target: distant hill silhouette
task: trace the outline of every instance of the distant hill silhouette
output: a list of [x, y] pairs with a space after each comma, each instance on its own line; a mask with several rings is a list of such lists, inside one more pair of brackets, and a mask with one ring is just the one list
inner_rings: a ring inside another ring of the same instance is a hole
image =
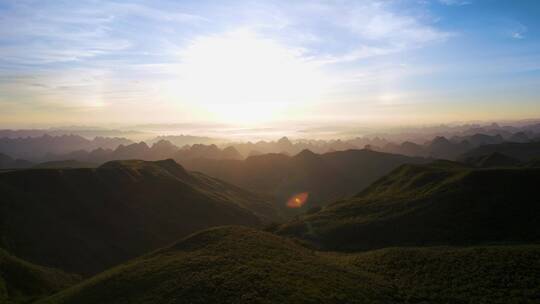
[[81, 150], [71, 152], [66, 154], [51, 156], [55, 160], [60, 160], [71, 159], [82, 162], [102, 164], [109, 161], [131, 159], [138, 159], [150, 161], [171, 158], [179, 162], [194, 159], [242, 159], [241, 155], [232, 147], [228, 147], [221, 149], [214, 145], [207, 145], [197, 144], [180, 148], [165, 140], [161, 140], [154, 143], [150, 146], [144, 142], [134, 143], [127, 145], [120, 144], [116, 149], [107, 149], [99, 148], [91, 151]]
[[39, 169], [58, 169], [79, 168], [94, 168], [98, 167], [98, 164], [92, 163], [82, 162], [75, 160], [66, 160], [62, 161], [53, 161], [40, 163], [32, 167], [32, 168]]
[[158, 136], [148, 141], [149, 144], [153, 144], [160, 141], [166, 141], [178, 147], [183, 147], [187, 145], [189, 146], [197, 144], [209, 145], [214, 144], [218, 144], [224, 141], [216, 138], [186, 135], [167, 135], [165, 136]]
[[0, 248], [0, 303], [29, 303], [36, 299], [56, 292], [80, 281], [79, 277], [75, 275], [70, 275], [55, 269], [39, 266], [22, 260], [8, 253], [4, 250]]
[[34, 165], [32, 162], [20, 159], [14, 159], [9, 156], [5, 154], [0, 153], [0, 169], [13, 169], [28, 168]]
[[404, 165], [376, 182], [353, 198], [333, 203], [316, 213], [307, 215], [280, 228], [280, 233], [308, 239], [326, 249], [361, 250], [392, 246], [439, 244], [479, 244], [489, 242], [535, 242], [540, 240], [540, 205], [538, 201], [537, 191], [540, 180], [540, 169], [473, 169], [459, 164], [448, 162], [439, 162], [429, 165]]
[[316, 154], [308, 150], [303, 151], [293, 157], [280, 154], [268, 154], [253, 156], [243, 160], [221, 160], [195, 159], [181, 163], [191, 170], [199, 171], [226, 181], [246, 189], [274, 197], [275, 205], [285, 209], [285, 204], [290, 197], [300, 192], [308, 192], [309, 198], [306, 204], [301, 210], [306, 210], [337, 199], [341, 199], [355, 194], [377, 179], [399, 166], [406, 163], [425, 163], [429, 160], [422, 158], [415, 158], [366, 150], [353, 150], [332, 152], [323, 154]]
[[498, 144], [504, 142], [505, 140], [500, 134], [492, 135], [477, 133], [476, 134], [461, 136], [454, 136], [449, 139], [443, 136], [436, 136], [431, 140], [423, 144], [419, 144], [407, 141], [400, 144], [393, 143], [389, 143], [381, 147], [374, 149], [376, 150], [384, 152], [401, 154], [411, 156], [415, 156], [430, 157], [440, 159], [455, 160], [461, 155], [472, 149], [485, 145], [492, 144]]
[[13, 157], [18, 158], [27, 159], [33, 161], [39, 161], [43, 159], [50, 160], [58, 160], [53, 158], [56, 155], [69, 153], [74, 151], [85, 150], [89, 151], [97, 148], [114, 149], [120, 145], [131, 144], [130, 140], [123, 138], [107, 138], [99, 137], [89, 140], [81, 136], [75, 135], [71, 135], [51, 136], [47, 134], [39, 137], [5, 138], [0, 138], [0, 153], [4, 153]]
[[0, 245], [23, 259], [39, 264], [59, 268], [69, 272], [88, 274], [94, 273], [161, 246], [195, 231], [216, 225], [233, 224], [257, 226], [276, 219], [278, 215], [275, 210], [268, 202], [253, 194], [226, 183], [199, 173], [190, 173], [171, 159], [157, 162], [133, 161], [117, 161], [107, 163], [96, 169], [31, 169], [0, 173]]
[[465, 153], [458, 158], [461, 160], [466, 160], [472, 158], [476, 158], [492, 154], [493, 153], [499, 153], [518, 160], [524, 162], [526, 162], [534, 159], [540, 157], [540, 142], [532, 142], [528, 143], [506, 143], [489, 145], [485, 145], [469, 151]]
[[89, 128], [74, 127], [70, 128], [31, 129], [19, 129], [15, 130], [9, 129], [0, 129], [0, 138], [18, 138], [37, 137], [41, 137], [45, 135], [52, 136], [75, 135], [87, 138], [111, 138], [148, 137], [149, 133], [131, 130], [131, 131], [96, 128]]
[[208, 145], [196, 144], [189, 147], [186, 147], [177, 151], [172, 157], [179, 162], [186, 161], [193, 159], [242, 159], [242, 157], [236, 149], [232, 147], [228, 147], [222, 150], [215, 145]]
[[491, 246], [468, 248], [439, 247], [435, 248], [392, 248], [357, 254], [320, 253], [301, 246], [291, 240], [248, 228], [234, 227], [218, 227], [194, 234], [170, 246], [121, 265], [43, 300], [37, 304], [198, 303], [405, 303], [519, 303], [534, 302], [537, 297], [540, 265], [540, 246]]

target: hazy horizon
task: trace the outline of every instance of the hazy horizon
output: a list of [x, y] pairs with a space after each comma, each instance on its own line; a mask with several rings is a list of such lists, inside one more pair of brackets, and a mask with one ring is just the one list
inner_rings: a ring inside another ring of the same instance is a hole
[[[54, 125], [40, 124], [18, 125], [0, 125], [0, 130], [41, 130], [62, 131], [67, 134], [81, 135], [80, 131], [112, 131], [111, 137], [123, 137], [138, 141], [147, 141], [160, 136], [172, 136], [183, 135], [208, 137], [221, 140], [225, 143], [229, 142], [266, 141], [275, 141], [285, 136], [293, 140], [344, 140], [362, 137], [370, 137], [414, 133], [419, 134], [426, 133], [426, 137], [447, 134], [456, 134], [474, 127], [488, 127], [495, 123], [501, 126], [520, 127], [540, 123], [540, 118], [537, 119], [472, 121], [431, 124], [389, 125], [349, 124], [322, 124], [318, 123], [304, 124], [291, 124], [276, 126], [242, 127], [231, 124], [207, 124], [201, 123], [153, 124], [124, 125], [120, 124], [86, 125]], [[84, 136], [90, 138], [94, 136]]]

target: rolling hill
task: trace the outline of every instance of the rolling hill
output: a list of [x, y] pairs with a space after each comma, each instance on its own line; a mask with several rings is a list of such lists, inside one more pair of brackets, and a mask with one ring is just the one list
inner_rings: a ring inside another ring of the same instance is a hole
[[282, 154], [268, 154], [252, 156], [244, 160], [221, 160], [195, 159], [181, 163], [191, 170], [199, 171], [226, 181], [246, 189], [272, 197], [276, 207], [286, 209], [286, 203], [290, 197], [299, 193], [308, 193], [309, 197], [306, 204], [297, 210], [290, 210], [284, 211], [294, 214], [319, 206], [331, 201], [352, 196], [379, 178], [401, 165], [407, 163], [425, 163], [430, 160], [425, 159], [377, 152], [368, 150], [354, 150], [340, 151], [322, 154], [316, 154], [308, 150], [305, 150], [293, 157]]
[[390, 299], [384, 292], [388, 287], [368, 274], [349, 267], [298, 245], [287, 239], [256, 230], [238, 227], [220, 227], [197, 233], [171, 246], [134, 260], [96, 276], [78, 285], [39, 303], [100, 303], [105, 304], [136, 303], [363, 303], [368, 299], [376, 303], [384, 303]]
[[447, 162], [437, 162], [429, 165], [404, 165], [376, 182], [353, 198], [332, 203], [318, 212], [306, 215], [279, 228], [277, 232], [310, 240], [324, 249], [353, 250], [363, 250], [394, 246], [409, 246], [447, 244], [471, 245], [498, 242], [536, 242], [540, 240], [540, 200], [537, 194], [538, 185], [540, 181], [540, 168], [473, 169], [457, 163]]
[[72, 285], [80, 281], [79, 277], [75, 275], [70, 275], [58, 270], [32, 264], [22, 260], [8, 253], [4, 250], [0, 249], [0, 303], [10, 304], [21, 303], [28, 303], [40, 297], [46, 296]]
[[285, 238], [253, 229], [240, 227], [218, 227], [194, 234], [177, 243], [114, 268], [43, 300], [38, 304], [73, 304], [100, 303], [105, 304], [172, 303], [511, 303], [532, 303], [539, 299], [540, 267], [540, 246], [488, 246], [469, 248], [441, 247], [431, 248], [391, 248], [369, 252], [352, 254], [316, 252]]
[[218, 180], [199, 173], [190, 173], [172, 160], [154, 162], [136, 161], [116, 161], [107, 163], [95, 169], [31, 169], [0, 173], [0, 246], [23, 259], [41, 265], [51, 266], [69, 272], [87, 275], [92, 274], [167, 244], [195, 231], [218, 225], [231, 224], [258, 226], [275, 219], [278, 215], [269, 203], [258, 196]]

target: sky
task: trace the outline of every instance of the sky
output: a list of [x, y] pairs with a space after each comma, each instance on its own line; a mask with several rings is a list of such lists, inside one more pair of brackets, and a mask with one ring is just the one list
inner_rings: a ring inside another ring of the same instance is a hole
[[418, 125], [457, 122], [540, 118], [540, 1], [447, 0], [267, 1], [117, 1], [111, 0], [48, 1], [0, 0], [0, 127], [21, 127], [73, 125], [201, 124], [247, 128], [304, 125]]

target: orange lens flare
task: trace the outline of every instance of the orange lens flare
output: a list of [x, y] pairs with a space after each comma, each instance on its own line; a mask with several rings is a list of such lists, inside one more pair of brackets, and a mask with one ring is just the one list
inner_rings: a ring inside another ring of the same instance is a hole
[[302, 192], [304, 193], [299, 193], [292, 196], [287, 202], [287, 207], [292, 208], [299, 208], [303, 206], [306, 203], [309, 196], [310, 195], [306, 192]]

